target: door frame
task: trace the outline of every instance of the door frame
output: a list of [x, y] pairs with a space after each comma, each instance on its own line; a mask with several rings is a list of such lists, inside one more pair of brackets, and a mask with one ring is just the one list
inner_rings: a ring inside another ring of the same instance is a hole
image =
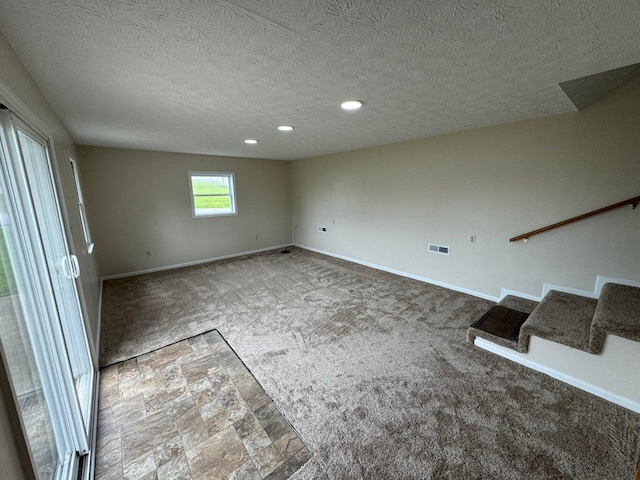
[[[34, 131], [45, 139], [49, 146], [49, 151], [54, 180], [54, 184], [59, 201], [67, 243], [70, 253], [77, 256], [75, 246], [73, 242], [73, 233], [70, 227], [71, 223], [67, 207], [65, 194], [61, 187], [63, 183], [61, 178], [60, 167], [58, 162], [53, 134], [46, 124], [42, 121], [8, 88], [4, 82], [0, 79], [0, 102], [6, 106]], [[91, 355], [95, 370], [99, 370], [99, 354], [97, 347], [99, 339], [93, 338], [91, 331], [91, 326], [88, 321], [89, 316], [86, 303], [82, 282], [76, 279], [76, 287], [78, 291], [81, 307]], [[69, 152], [64, 152], [69, 157], [77, 158]]]
[[[15, 116], [46, 141], [54, 187], [62, 222], [62, 227], [69, 253], [75, 256], [75, 248], [64, 194], [53, 134], [46, 124], [39, 119], [1, 79], [0, 81], [0, 100]], [[89, 353], [94, 373], [91, 403], [89, 409], [92, 415], [88, 420], [88, 443], [89, 457], [85, 463], [82, 479], [87, 480], [93, 477], [95, 466], [95, 456], [97, 433], [97, 420], [99, 385], [99, 374], [98, 354], [95, 341], [92, 337], [83, 289], [81, 282], [75, 279], [75, 285], [78, 297], [83, 325], [89, 348]], [[23, 433], [14, 437], [18, 441], [22, 440], [23, 444], [19, 451], [30, 451]], [[17, 403], [13, 389], [11, 389], [15, 411], [18, 418]], [[74, 467], [67, 462], [63, 467], [65, 472]], [[66, 408], [72, 408], [68, 405], [56, 405], [55, 409]], [[57, 338], [56, 342], [64, 345], [63, 338]], [[31, 465], [31, 458], [27, 458], [26, 461]], [[75, 469], [79, 462], [75, 461]], [[77, 472], [73, 472], [74, 477]]]

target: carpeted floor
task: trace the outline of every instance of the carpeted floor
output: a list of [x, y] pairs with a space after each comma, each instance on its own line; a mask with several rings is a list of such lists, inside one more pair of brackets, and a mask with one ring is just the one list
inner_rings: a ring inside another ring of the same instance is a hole
[[633, 479], [640, 450], [640, 416], [594, 396], [476, 348], [465, 341], [468, 326], [492, 305], [488, 301], [297, 249], [290, 255], [270, 253], [104, 282], [101, 365], [109, 365], [215, 328], [219, 330], [302, 437], [314, 456], [291, 478], [372, 479]]

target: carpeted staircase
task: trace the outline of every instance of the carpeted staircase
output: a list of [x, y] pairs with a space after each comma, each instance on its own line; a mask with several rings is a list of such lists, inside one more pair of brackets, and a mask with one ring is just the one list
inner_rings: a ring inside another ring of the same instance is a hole
[[521, 325], [517, 339], [501, 337], [493, 333], [489, 326], [492, 322], [477, 322], [469, 328], [467, 338], [472, 344], [478, 336], [499, 345], [524, 353], [528, 352], [530, 336], [535, 336], [593, 354], [601, 354], [606, 335], [614, 335], [629, 340], [640, 342], [640, 288], [606, 282], [598, 299], [551, 290], [539, 303], [514, 296], [507, 296], [500, 301], [498, 305], [520, 312], [528, 313], [529, 317]]

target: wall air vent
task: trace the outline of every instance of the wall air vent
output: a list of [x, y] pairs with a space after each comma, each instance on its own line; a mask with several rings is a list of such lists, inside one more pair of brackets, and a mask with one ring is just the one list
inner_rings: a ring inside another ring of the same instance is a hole
[[435, 253], [445, 255], [449, 255], [450, 253], [450, 248], [449, 246], [445, 246], [433, 244], [429, 244], [428, 247], [430, 253]]

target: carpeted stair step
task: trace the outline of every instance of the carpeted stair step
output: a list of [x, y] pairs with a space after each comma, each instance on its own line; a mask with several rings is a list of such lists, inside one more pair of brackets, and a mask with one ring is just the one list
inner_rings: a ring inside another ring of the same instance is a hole
[[603, 287], [594, 315], [591, 329], [590, 352], [597, 354], [601, 352], [607, 335], [615, 335], [630, 340], [640, 342], [640, 288], [612, 283], [606, 283]]
[[590, 353], [590, 336], [591, 326], [598, 301], [599, 300], [567, 293], [550, 290], [521, 327], [517, 350], [523, 353], [528, 352], [529, 339], [532, 335]]
[[[482, 318], [477, 321], [468, 329], [467, 336], [467, 340], [473, 344], [476, 337], [479, 337], [499, 345], [516, 350], [517, 348], [519, 330], [523, 320], [534, 310], [538, 302], [514, 296], [505, 296], [498, 304], [487, 312]], [[505, 322], [504, 327], [500, 325], [496, 325], [496, 322]]]

